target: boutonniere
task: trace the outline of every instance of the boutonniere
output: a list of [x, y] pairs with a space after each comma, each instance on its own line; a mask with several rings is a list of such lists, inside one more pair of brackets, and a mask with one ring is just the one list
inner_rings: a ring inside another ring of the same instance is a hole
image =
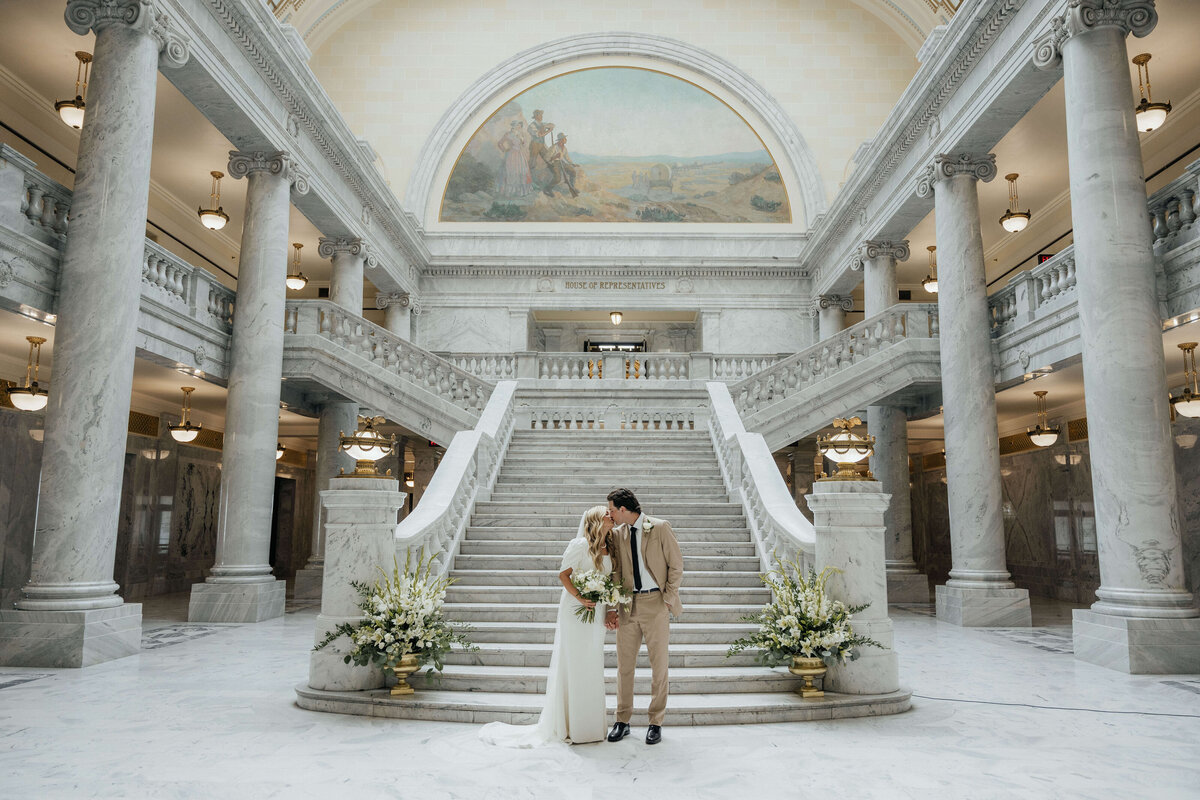
[[654, 524], [647, 519], [642, 529], [644, 534], [649, 535], [654, 528]]

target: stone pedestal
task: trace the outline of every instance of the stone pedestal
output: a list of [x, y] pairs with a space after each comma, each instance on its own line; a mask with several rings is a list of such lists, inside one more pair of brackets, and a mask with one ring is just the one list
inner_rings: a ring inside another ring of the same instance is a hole
[[818, 572], [830, 566], [840, 571], [828, 577], [826, 586], [831, 596], [849, 606], [870, 603], [869, 607], [852, 618], [854, 632], [878, 641], [884, 648], [862, 647], [856, 660], [830, 668], [825, 680], [825, 690], [847, 694], [885, 694], [899, 690], [898, 661], [894, 648], [893, 624], [887, 614], [887, 597], [884, 557], [884, 514], [891, 500], [876, 481], [817, 481], [807, 503], [813, 511], [816, 538], [815, 565]]
[[231, 153], [228, 171], [232, 178], [247, 178], [245, 221], [243, 227], [237, 305], [234, 316], [221, 483], [221, 494], [215, 565], [206, 583], [193, 585], [189, 622], [256, 622], [282, 615], [284, 608], [284, 583], [273, 576], [269, 560], [283, 347], [283, 320], [285, 304], [290, 190], [307, 191], [307, 180], [287, 154], [279, 152]]
[[1076, 659], [1131, 674], [1200, 674], [1200, 620], [1193, 618], [1177, 619], [1116, 616], [1087, 609], [1075, 609], [1073, 613], [1073, 648]]
[[[379, 568], [391, 572], [396, 555], [395, 534], [398, 510], [402, 507], [406, 495], [398, 490], [398, 481], [391, 479], [335, 478], [321, 495], [326, 521], [326, 554], [321, 611], [316, 621], [314, 643], [319, 643], [339, 624], [356, 622], [362, 618], [358, 607], [361, 597], [351, 585], [351, 580], [372, 584], [380, 577]], [[321, 650], [310, 653], [309, 688], [336, 691], [360, 691], [384, 687], [385, 674], [379, 669], [344, 663], [343, 658], [352, 646], [343, 638]]]
[[946, 587], [939, 587], [937, 595], [938, 618], [956, 625], [1031, 625], [1027, 591], [1015, 589], [1006, 566], [997, 421], [985, 267], [979, 216], [977, 182], [995, 177], [994, 155], [962, 154], [936, 155], [917, 186], [919, 196], [935, 195], [937, 245], [943, 256], [939, 274], [938, 296], [948, 501], [951, 532], [952, 566]]
[[189, 59], [186, 44], [175, 34], [155, 2], [102, 4], [96, 0], [69, 0], [66, 10], [67, 25], [80, 36], [95, 31], [94, 57], [86, 118], [81, 132], [68, 235], [59, 278], [53, 373], [45, 416], [44, 445], [30, 579], [14, 609], [0, 615], [0, 665], [80, 667], [136, 653], [140, 644], [140, 605], [123, 605], [113, 574], [138, 319], [158, 68], [182, 66]]

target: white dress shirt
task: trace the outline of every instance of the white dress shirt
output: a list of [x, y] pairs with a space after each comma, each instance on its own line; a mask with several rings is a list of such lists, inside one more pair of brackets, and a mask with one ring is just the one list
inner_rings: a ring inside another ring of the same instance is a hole
[[645, 533], [644, 529], [644, 525], [646, 518], [642, 513], [631, 527], [637, 529], [637, 546], [633, 555], [637, 562], [639, 572], [641, 579], [642, 591], [660, 588], [649, 571], [646, 565], [642, 550], [644, 545], [643, 538]]

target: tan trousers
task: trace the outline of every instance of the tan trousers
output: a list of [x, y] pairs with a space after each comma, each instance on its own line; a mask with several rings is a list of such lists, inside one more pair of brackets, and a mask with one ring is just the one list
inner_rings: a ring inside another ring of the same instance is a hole
[[668, 661], [669, 615], [661, 591], [635, 596], [629, 609], [620, 607], [617, 637], [618, 673], [618, 699], [616, 717], [618, 722], [629, 723], [633, 708], [634, 682], [636, 662], [643, 641], [645, 642], [652, 672], [649, 725], [662, 725], [668, 696]]

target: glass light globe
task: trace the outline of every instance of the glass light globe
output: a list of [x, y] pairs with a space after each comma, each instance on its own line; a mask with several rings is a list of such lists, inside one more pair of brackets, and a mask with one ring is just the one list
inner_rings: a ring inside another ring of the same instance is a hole
[[1152, 103], [1143, 100], [1136, 110], [1135, 115], [1138, 132], [1149, 132], [1161, 127], [1164, 123], [1170, 110], [1170, 104]]
[[13, 387], [8, 389], [8, 396], [14, 407], [24, 411], [40, 411], [48, 405], [48, 393], [39, 387], [37, 383], [33, 382], [28, 387]]
[[853, 436], [847, 431], [842, 431], [830, 437], [824, 455], [837, 463], [857, 463], [866, 458], [870, 449], [859, 439]]
[[1007, 232], [1014, 233], [1019, 232], [1025, 229], [1029, 223], [1031, 216], [1030, 211], [1020, 212], [1007, 211], [1000, 219], [1000, 223]]
[[275, 458], [277, 461], [281, 459], [287, 449], [280, 443], [277, 446]]
[[610, 319], [613, 325], [618, 325], [622, 322], [623, 316], [622, 312], [618, 311], [610, 312]]
[[177, 426], [169, 426], [169, 430], [172, 437], [175, 441], [182, 443], [188, 443], [193, 441], [197, 438], [202, 426], [189, 423], [185, 423]]
[[1035, 427], [1028, 435], [1032, 443], [1039, 447], [1047, 447], [1053, 444], [1058, 440], [1059, 432], [1055, 429], [1043, 429], [1039, 427]]
[[302, 289], [307, 285], [308, 279], [301, 272], [294, 275], [288, 275], [286, 279], [286, 284], [289, 289], [297, 291]]
[[359, 431], [354, 435], [360, 440], [375, 440], [378, 444], [365, 445], [360, 442], [356, 442], [342, 449], [347, 455], [356, 460], [376, 461], [386, 455], [391, 446], [390, 442], [376, 431]]
[[206, 229], [215, 231], [223, 229], [229, 220], [228, 215], [223, 212], [223, 208], [219, 208], [215, 209], [200, 209], [198, 212], [200, 220]]
[[1200, 396], [1194, 396], [1188, 393], [1174, 402], [1174, 408], [1178, 414], [1186, 417], [1193, 418], [1200, 417]]
[[55, 107], [64, 123], [75, 129], [81, 129], [84, 120], [85, 112], [85, 103], [82, 97], [78, 96], [72, 100], [65, 100], [56, 102]]

